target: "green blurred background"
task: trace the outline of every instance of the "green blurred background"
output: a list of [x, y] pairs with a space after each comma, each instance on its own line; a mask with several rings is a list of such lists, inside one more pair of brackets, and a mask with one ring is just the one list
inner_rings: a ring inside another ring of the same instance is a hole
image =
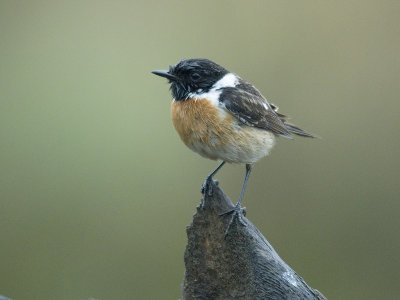
[[[218, 164], [192, 153], [180, 141], [170, 121], [171, 96], [166, 81], [151, 74], [150, 70], [166, 68], [183, 58], [204, 57], [212, 59], [256, 85], [270, 101], [280, 106], [280, 111], [290, 115], [294, 123], [321, 136], [320, 140], [280, 140], [270, 156], [256, 164], [244, 200], [250, 220], [258, 226], [286, 262], [313, 287], [332, 299], [395, 299], [400, 293], [399, 279], [400, 219], [399, 183], [400, 5], [399, 1], [164, 1], [49, 1], [0, 1], [0, 294], [15, 299], [178, 299], [184, 270], [183, 255], [186, 242], [185, 226], [189, 224], [201, 197], [199, 190], [204, 178]], [[228, 165], [217, 176], [226, 193], [237, 200], [244, 173], [244, 166]]]

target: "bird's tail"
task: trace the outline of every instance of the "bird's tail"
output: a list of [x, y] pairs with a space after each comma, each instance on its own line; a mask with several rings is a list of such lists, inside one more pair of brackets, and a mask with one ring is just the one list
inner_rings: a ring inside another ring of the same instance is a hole
[[307, 132], [292, 124], [285, 122], [284, 123], [284, 124], [287, 130], [291, 133], [301, 136], [305, 137], [316, 138], [317, 136], [313, 134]]

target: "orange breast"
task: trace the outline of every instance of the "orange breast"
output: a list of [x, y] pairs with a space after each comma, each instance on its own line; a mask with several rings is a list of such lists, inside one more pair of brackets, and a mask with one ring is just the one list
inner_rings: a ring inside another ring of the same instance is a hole
[[173, 101], [171, 110], [173, 125], [184, 143], [192, 150], [207, 158], [224, 160], [228, 162], [247, 163], [251, 163], [256, 161], [267, 154], [273, 144], [274, 137], [272, 133], [264, 130], [239, 124], [235, 117], [229, 113], [221, 110], [206, 99], [190, 99], [183, 101]]
[[212, 103], [205, 99], [193, 100], [195, 99], [189, 99], [185, 101], [173, 101], [171, 110], [173, 123], [176, 130], [185, 144], [194, 151], [197, 144], [202, 143], [206, 145], [218, 147], [225, 143], [224, 137], [233, 121], [232, 115], [222, 115]]

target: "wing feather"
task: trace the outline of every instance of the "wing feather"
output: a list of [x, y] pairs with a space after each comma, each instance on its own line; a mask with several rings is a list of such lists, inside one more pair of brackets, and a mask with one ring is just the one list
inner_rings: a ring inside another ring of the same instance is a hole
[[254, 86], [243, 81], [235, 87], [229, 87], [223, 88], [219, 99], [221, 104], [231, 113], [238, 118], [238, 120], [247, 125], [269, 130], [278, 135], [289, 137], [291, 137], [291, 135], [280, 116], [284, 117], [283, 115], [279, 114], [275, 111], [276, 106], [272, 106], [268, 102]]

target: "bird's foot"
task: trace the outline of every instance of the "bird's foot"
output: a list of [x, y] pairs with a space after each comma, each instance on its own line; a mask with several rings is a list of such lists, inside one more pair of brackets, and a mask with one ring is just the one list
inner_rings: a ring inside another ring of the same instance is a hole
[[211, 176], [207, 177], [203, 184], [201, 188], [201, 192], [203, 195], [200, 207], [201, 208], [203, 209], [205, 205], [205, 200], [206, 196], [212, 196], [213, 192], [212, 186], [212, 182], [214, 182], [214, 184], [218, 186], [219, 182], [218, 180], [213, 180]]
[[247, 226], [247, 223], [244, 217], [246, 214], [246, 208], [241, 206], [239, 202], [238, 204], [230, 210], [221, 214], [220, 215], [220, 216], [229, 215], [231, 214], [231, 218], [229, 222], [226, 230], [224, 235], [225, 237], [225, 239], [228, 235], [231, 227], [236, 217], [238, 218], [239, 223], [243, 225], [243, 226]]

